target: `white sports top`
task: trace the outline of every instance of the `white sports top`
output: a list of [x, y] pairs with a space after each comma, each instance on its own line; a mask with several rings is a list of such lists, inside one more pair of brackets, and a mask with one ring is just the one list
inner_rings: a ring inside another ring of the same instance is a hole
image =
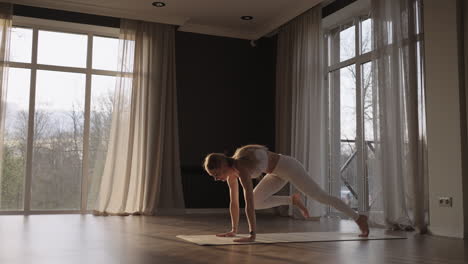
[[267, 150], [263, 149], [254, 149], [251, 154], [252, 154], [257, 161], [257, 166], [252, 170], [251, 174], [251, 178], [256, 178], [262, 175], [262, 173], [266, 172], [268, 165], [268, 155]]

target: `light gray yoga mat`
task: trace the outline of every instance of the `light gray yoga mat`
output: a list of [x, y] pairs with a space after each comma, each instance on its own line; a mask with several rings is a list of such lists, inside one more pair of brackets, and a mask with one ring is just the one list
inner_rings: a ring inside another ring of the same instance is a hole
[[[366, 238], [359, 237], [357, 233], [326, 232], [300, 232], [296, 233], [273, 233], [257, 234], [256, 240], [254, 242], [244, 243], [233, 242], [234, 237], [218, 237], [214, 235], [179, 235], [176, 237], [200, 245], [227, 245], [250, 244], [273, 243], [283, 243], [306, 242], [315, 242], [338, 241], [361, 241], [372, 240], [395, 239], [405, 239], [405, 237], [395, 236], [383, 234], [381, 233], [371, 234]], [[244, 237], [249, 236], [246, 234], [244, 235], [237, 235], [237, 237]]]

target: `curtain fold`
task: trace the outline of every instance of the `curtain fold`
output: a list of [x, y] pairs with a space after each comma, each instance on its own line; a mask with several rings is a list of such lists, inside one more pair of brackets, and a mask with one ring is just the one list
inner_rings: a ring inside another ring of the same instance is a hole
[[[303, 163], [306, 169], [316, 182], [323, 187], [326, 180], [326, 134], [326, 99], [326, 94], [324, 90], [322, 81], [323, 55], [321, 23], [321, 5], [311, 9], [293, 20], [281, 28], [278, 33], [276, 96], [276, 152], [291, 155]], [[306, 202], [312, 216], [318, 216], [325, 214], [325, 207], [313, 200], [306, 198]], [[295, 188], [291, 188], [290, 192], [296, 192]]]
[[376, 166], [378, 178], [376, 186], [370, 186], [370, 191], [380, 198], [373, 201], [370, 207], [370, 216], [373, 221], [395, 228], [405, 229], [414, 227], [424, 233], [427, 225], [428, 195], [426, 165], [426, 148], [425, 117], [422, 50], [421, 1], [417, 0], [371, 0], [371, 15], [373, 23], [373, 37], [374, 51], [372, 57], [372, 64], [374, 107], [374, 132], [376, 144]]
[[[12, 21], [12, 5], [7, 3], [0, 3], [0, 71], [0, 116], [0, 187], [2, 180], [4, 154], [5, 126], [6, 112], [7, 108], [8, 70], [8, 66], [7, 61], [9, 58], [10, 41], [11, 37]], [[0, 192], [0, 207], [2, 203], [2, 196]]]
[[119, 215], [136, 214], [144, 214], [151, 215], [165, 210], [184, 207], [180, 168], [177, 115], [177, 100], [175, 80], [175, 30], [174, 26], [122, 19], [119, 46], [119, 72], [114, 99], [113, 112], [109, 145], [98, 197], [94, 213], [98, 215], [113, 214]]

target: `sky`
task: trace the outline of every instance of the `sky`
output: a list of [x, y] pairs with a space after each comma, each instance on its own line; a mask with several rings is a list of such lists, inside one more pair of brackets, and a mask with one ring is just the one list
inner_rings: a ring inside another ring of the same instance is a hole
[[[86, 75], [82, 73], [76, 73], [56, 71], [38, 70], [36, 81], [36, 109], [41, 109], [50, 112], [59, 112], [63, 113], [71, 110], [73, 105], [79, 109], [84, 109]], [[45, 31], [39, 31], [38, 40], [38, 64], [86, 68], [87, 51], [87, 35]], [[21, 110], [28, 110], [29, 106], [30, 74], [30, 70], [22, 68], [9, 68], [7, 96], [7, 125], [11, 125], [14, 121], [15, 112]], [[117, 65], [118, 39], [93, 36], [93, 52], [92, 61], [93, 69], [116, 71]], [[11, 39], [10, 61], [30, 63], [32, 55], [32, 30], [25, 28], [13, 28]], [[93, 75], [91, 83], [92, 104], [96, 103], [92, 99], [106, 94], [115, 87], [115, 76]]]

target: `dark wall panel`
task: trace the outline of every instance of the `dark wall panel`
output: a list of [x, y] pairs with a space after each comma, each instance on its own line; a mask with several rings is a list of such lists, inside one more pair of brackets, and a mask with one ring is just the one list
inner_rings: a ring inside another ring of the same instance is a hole
[[251, 47], [249, 41], [236, 39], [181, 32], [176, 32], [176, 66], [178, 98], [180, 149], [185, 199], [187, 208], [212, 208], [227, 207], [229, 199], [226, 183], [216, 183], [203, 171], [201, 165], [204, 157], [210, 152], [222, 152], [231, 155], [237, 147], [247, 144], [263, 144], [274, 150], [275, 75], [276, 40], [272, 38], [258, 40], [256, 47]]
[[110, 27], [120, 28], [120, 20], [119, 18], [104, 16], [87, 14], [67, 11], [52, 9], [19, 5], [15, 4], [13, 7], [13, 14], [19, 16], [31, 17], [45, 19], [61, 21], [77, 23]]

